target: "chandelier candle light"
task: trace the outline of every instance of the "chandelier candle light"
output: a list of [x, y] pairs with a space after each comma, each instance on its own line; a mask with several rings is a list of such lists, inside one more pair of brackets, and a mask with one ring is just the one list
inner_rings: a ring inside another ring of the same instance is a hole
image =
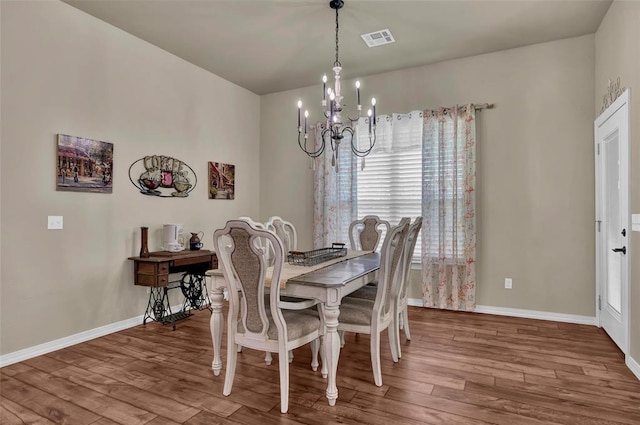
[[[357, 118], [350, 118], [342, 103], [343, 99], [341, 93], [340, 74], [342, 67], [339, 58], [339, 25], [338, 12], [344, 5], [344, 0], [331, 0], [328, 5], [335, 10], [336, 20], [335, 32], [336, 36], [335, 52], [335, 61], [333, 66], [334, 76], [333, 88], [327, 88], [327, 76], [323, 74], [323, 91], [321, 104], [326, 121], [312, 126], [308, 125], [309, 115], [308, 109], [304, 111], [304, 127], [301, 121], [302, 100], [297, 101], [298, 143], [301, 149], [311, 158], [316, 158], [324, 152], [326, 144], [330, 144], [332, 151], [332, 164], [338, 172], [338, 151], [340, 144], [348, 132], [350, 136], [350, 143], [353, 154], [363, 158], [362, 167], [364, 167], [364, 157], [370, 153], [374, 146], [376, 139], [376, 98], [371, 99], [371, 109], [367, 110], [368, 120], [368, 138], [369, 144], [361, 150], [358, 145], [358, 140], [355, 128], [361, 116], [362, 107], [360, 101], [360, 82], [356, 81]], [[320, 140], [309, 140], [309, 130], [315, 130], [320, 129]], [[312, 147], [308, 148], [309, 142]], [[327, 95], [329, 99], [327, 106]]]

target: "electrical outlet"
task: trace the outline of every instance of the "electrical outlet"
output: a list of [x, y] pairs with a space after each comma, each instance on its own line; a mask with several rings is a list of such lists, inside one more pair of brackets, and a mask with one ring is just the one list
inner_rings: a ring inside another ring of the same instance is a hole
[[48, 216], [48, 229], [52, 229], [56, 230], [63, 229], [63, 216]]
[[505, 278], [505, 289], [512, 289], [512, 279], [510, 278]]

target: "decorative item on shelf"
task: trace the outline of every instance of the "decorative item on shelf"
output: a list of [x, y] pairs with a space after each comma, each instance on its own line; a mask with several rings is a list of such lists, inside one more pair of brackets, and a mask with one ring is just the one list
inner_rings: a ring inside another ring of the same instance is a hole
[[[161, 155], [150, 155], [133, 162], [129, 168], [129, 177], [132, 184], [138, 188], [142, 194], [161, 197], [187, 197], [189, 193], [195, 188], [197, 182], [197, 178], [192, 168], [182, 161], [172, 157]], [[193, 175], [193, 182], [189, 179]]]
[[[368, 110], [368, 144], [364, 143], [363, 148], [359, 146], [356, 130], [356, 125], [361, 116], [362, 107], [360, 101], [360, 82], [356, 80], [357, 117], [351, 118], [344, 109], [343, 98], [341, 94], [340, 74], [342, 67], [339, 58], [339, 21], [338, 12], [344, 5], [344, 0], [331, 0], [328, 5], [335, 10], [335, 41], [335, 61], [333, 66], [334, 76], [333, 88], [327, 88], [327, 75], [323, 76], [322, 108], [325, 119], [324, 123], [319, 122], [315, 125], [309, 125], [309, 110], [304, 110], [304, 126], [301, 122], [301, 116], [302, 100], [298, 100], [297, 124], [298, 134], [298, 143], [301, 149], [311, 158], [316, 158], [324, 152], [326, 145], [330, 144], [332, 152], [332, 164], [338, 172], [338, 157], [339, 147], [345, 136], [349, 135], [351, 150], [357, 156], [363, 158], [362, 166], [364, 166], [364, 159], [372, 150], [376, 141], [376, 98], [371, 99], [372, 108]], [[313, 140], [309, 140], [309, 132], [314, 133]]]
[[183, 224], [164, 224], [163, 227], [163, 250], [171, 252], [178, 252], [183, 251], [185, 247], [183, 231]]
[[601, 109], [600, 114], [602, 114], [621, 94], [625, 91], [625, 87], [620, 88], [620, 77], [618, 76], [615, 81], [608, 80], [607, 92], [603, 96], [603, 105]]
[[208, 162], [208, 171], [209, 199], [224, 199], [233, 200], [235, 197], [235, 165], [218, 162]]
[[204, 234], [201, 230], [197, 232], [190, 232], [192, 236], [191, 237], [189, 241], [190, 249], [191, 250], [200, 250], [204, 244], [200, 241]]
[[138, 255], [142, 258], [147, 258], [151, 255], [150, 254], [148, 247], [148, 227], [141, 227], [141, 244], [140, 255]]

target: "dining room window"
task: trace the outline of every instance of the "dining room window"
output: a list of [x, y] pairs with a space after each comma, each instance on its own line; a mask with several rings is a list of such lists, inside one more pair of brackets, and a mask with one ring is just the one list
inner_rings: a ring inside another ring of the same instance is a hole
[[[423, 127], [421, 111], [413, 111], [407, 114], [382, 115], [378, 117], [376, 132], [377, 137], [374, 149], [364, 160], [364, 169], [360, 158], [356, 175], [357, 213], [358, 219], [368, 215], [375, 215], [396, 225], [403, 217], [415, 218], [422, 215], [422, 133]], [[368, 144], [368, 121], [361, 119], [358, 126], [358, 133], [360, 147]], [[413, 261], [419, 264], [421, 256], [421, 244], [416, 244]]]
[[[470, 126], [468, 116], [448, 108], [441, 108], [437, 110], [414, 111], [404, 114], [379, 115], [376, 125], [376, 143], [371, 153], [362, 159], [350, 154], [346, 149], [341, 152], [338, 172], [329, 167], [327, 158], [317, 160], [317, 164], [325, 164], [324, 171], [316, 170], [316, 223], [322, 223], [325, 237], [316, 246], [325, 246], [328, 240], [348, 241], [348, 223], [368, 215], [375, 215], [395, 225], [404, 217], [424, 217], [424, 222], [419, 238], [422, 242], [415, 245], [413, 264], [437, 261], [453, 264], [462, 264], [468, 261], [470, 236], [475, 213], [473, 195], [475, 188], [475, 154], [470, 154], [468, 133]], [[368, 118], [361, 118], [357, 125], [356, 135], [360, 149], [369, 145]], [[324, 235], [314, 231], [314, 235]]]

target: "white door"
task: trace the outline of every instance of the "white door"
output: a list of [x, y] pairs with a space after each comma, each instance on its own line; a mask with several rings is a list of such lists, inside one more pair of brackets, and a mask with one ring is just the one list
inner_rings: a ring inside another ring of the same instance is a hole
[[597, 314], [598, 322], [624, 353], [628, 353], [629, 333], [629, 235], [630, 229], [629, 214], [629, 91], [628, 89], [595, 120], [596, 174], [596, 256]]

